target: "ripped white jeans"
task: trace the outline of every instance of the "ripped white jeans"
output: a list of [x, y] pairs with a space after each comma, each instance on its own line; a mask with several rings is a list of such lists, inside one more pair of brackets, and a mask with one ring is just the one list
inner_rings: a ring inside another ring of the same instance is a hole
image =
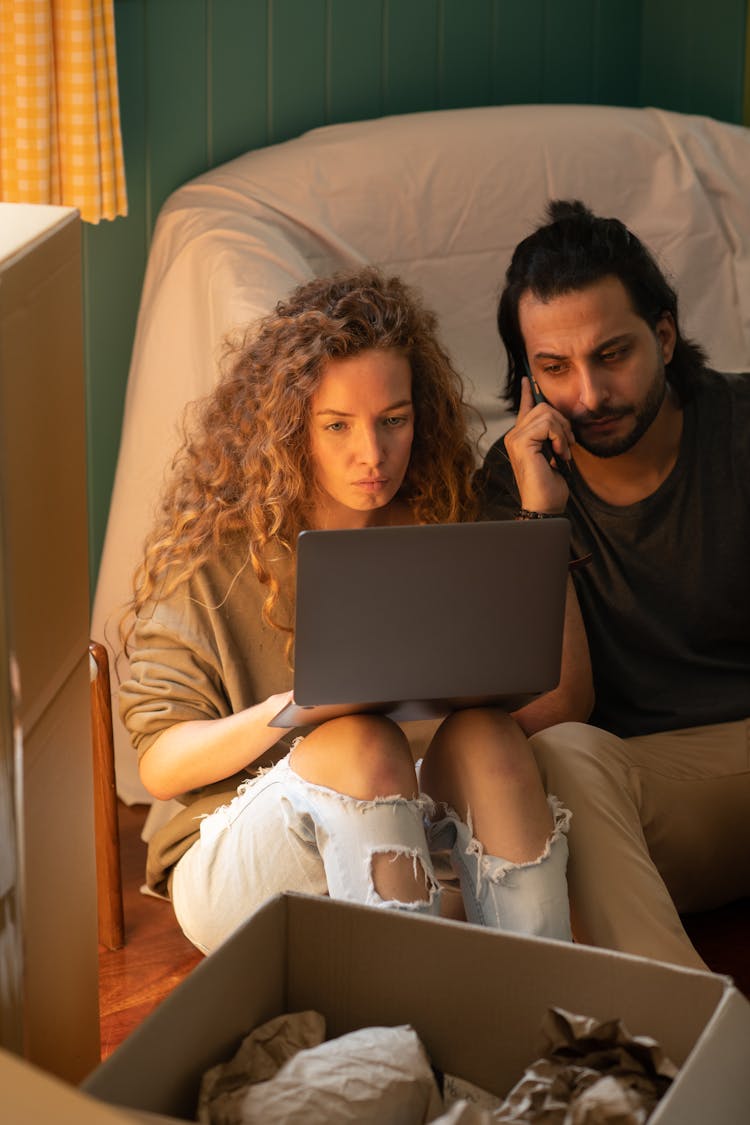
[[444, 818], [427, 826], [431, 850], [449, 849], [451, 865], [459, 880], [467, 921], [511, 932], [536, 935], [564, 941], [572, 941], [566, 873], [568, 856], [567, 834], [571, 815], [553, 795], [547, 800], [553, 817], [553, 830], [541, 855], [534, 860], [516, 863], [486, 853], [480, 841], [474, 837], [471, 821], [464, 823], [453, 810], [448, 809]]
[[[554, 802], [555, 827], [543, 855], [531, 863], [517, 864], [486, 855], [469, 828], [450, 810], [437, 821], [435, 803], [424, 793], [414, 800], [396, 796], [363, 801], [305, 781], [291, 768], [288, 755], [271, 769], [241, 785], [234, 800], [201, 821], [199, 839], [177, 863], [172, 878], [171, 895], [177, 920], [188, 939], [205, 953], [210, 952], [270, 896], [286, 891], [320, 894], [339, 899], [437, 916], [440, 911], [440, 886], [433, 869], [432, 851], [447, 851], [460, 883], [468, 920], [506, 930], [570, 940], [566, 877], [568, 813]], [[383, 900], [376, 890], [371, 866], [376, 854], [409, 855], [424, 873], [429, 899], [409, 902]]]

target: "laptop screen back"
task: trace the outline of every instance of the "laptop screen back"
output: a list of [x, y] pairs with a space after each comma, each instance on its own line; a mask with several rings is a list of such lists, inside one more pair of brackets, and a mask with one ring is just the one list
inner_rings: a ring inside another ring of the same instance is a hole
[[414, 700], [486, 699], [540, 693], [554, 688], [559, 680], [569, 544], [569, 522], [558, 518], [535, 521], [510, 521], [302, 532], [298, 541], [294, 702], [299, 706]]

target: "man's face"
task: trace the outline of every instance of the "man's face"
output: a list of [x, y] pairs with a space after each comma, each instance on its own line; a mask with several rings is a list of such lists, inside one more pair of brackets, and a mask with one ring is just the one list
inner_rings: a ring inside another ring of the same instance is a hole
[[668, 313], [652, 328], [637, 314], [621, 281], [612, 275], [586, 287], [543, 302], [528, 290], [519, 301], [519, 321], [530, 367], [544, 397], [571, 422], [578, 445], [597, 457], [610, 458], [628, 451], [640, 440], [658, 414], [666, 392], [665, 365], [671, 360], [676, 337], [674, 322]]

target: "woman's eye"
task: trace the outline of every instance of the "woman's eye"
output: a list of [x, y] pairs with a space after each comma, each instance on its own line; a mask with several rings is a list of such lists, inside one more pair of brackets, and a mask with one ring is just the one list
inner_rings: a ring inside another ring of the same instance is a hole
[[337, 433], [343, 431], [345, 428], [345, 423], [342, 421], [335, 421], [325, 426], [326, 431]]
[[405, 416], [388, 416], [382, 420], [385, 426], [391, 428], [397, 427], [405, 424], [407, 420]]

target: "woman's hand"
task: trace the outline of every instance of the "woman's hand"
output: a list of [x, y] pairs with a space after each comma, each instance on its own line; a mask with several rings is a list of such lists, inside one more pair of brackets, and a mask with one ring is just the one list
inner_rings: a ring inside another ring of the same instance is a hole
[[543, 451], [543, 442], [550, 441], [556, 460], [569, 461], [575, 439], [569, 421], [547, 402], [534, 404], [529, 380], [525, 377], [522, 381], [521, 399], [516, 423], [505, 436], [505, 445], [515, 476], [523, 509], [550, 514], [561, 514], [565, 509], [568, 497], [568, 486], [562, 475], [550, 465]]
[[259, 704], [223, 718], [178, 722], [162, 731], [144, 754], [139, 763], [140, 777], [149, 792], [156, 798], [168, 799], [232, 776], [253, 762], [274, 745], [285, 733], [284, 728], [272, 728], [267, 725], [292, 698], [292, 690], [272, 695]]

